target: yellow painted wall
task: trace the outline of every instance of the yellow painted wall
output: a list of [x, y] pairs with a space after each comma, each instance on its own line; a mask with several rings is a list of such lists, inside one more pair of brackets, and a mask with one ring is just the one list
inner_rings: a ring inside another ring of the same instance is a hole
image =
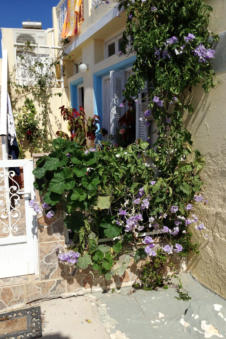
[[[190, 262], [190, 268], [193, 275], [203, 284], [226, 298], [226, 212], [226, 136], [226, 66], [224, 71], [216, 74], [216, 85], [207, 95], [199, 88], [193, 88], [193, 103], [195, 104], [196, 110], [192, 116], [187, 118], [186, 123], [192, 134], [194, 142], [194, 148], [199, 149], [204, 156], [206, 164], [202, 173], [202, 178], [204, 182], [203, 193], [208, 202], [207, 206], [201, 205], [197, 208], [197, 214], [206, 227], [206, 230], [202, 233], [195, 231], [194, 235], [194, 239], [200, 243], [200, 254]], [[219, 33], [226, 31], [226, 0], [212, 0], [208, 3], [213, 7], [213, 11], [210, 22], [210, 30]]]

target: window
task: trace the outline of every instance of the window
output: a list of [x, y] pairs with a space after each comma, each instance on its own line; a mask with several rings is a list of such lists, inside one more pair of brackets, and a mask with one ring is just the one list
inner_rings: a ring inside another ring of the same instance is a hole
[[122, 35], [120, 35], [106, 42], [105, 43], [105, 58], [111, 57], [112, 55], [119, 54], [121, 52], [122, 48], [122, 42], [123, 40]]
[[78, 95], [78, 110], [80, 106], [84, 108], [84, 88], [81, 84], [80, 87], [79, 85], [77, 89], [78, 93], [77, 91]]

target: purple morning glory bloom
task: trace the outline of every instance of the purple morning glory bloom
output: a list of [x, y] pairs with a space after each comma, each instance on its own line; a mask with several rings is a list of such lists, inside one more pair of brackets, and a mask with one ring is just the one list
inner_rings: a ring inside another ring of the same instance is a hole
[[178, 42], [178, 38], [176, 36], [172, 36], [172, 37], [166, 40], [166, 43], [169, 45], [171, 45], [177, 42]]
[[198, 221], [198, 217], [194, 214], [192, 214], [193, 220], [193, 222], [197, 222]]
[[156, 181], [151, 181], [150, 183], [151, 185], [155, 185]]
[[149, 244], [151, 245], [146, 246], [144, 250], [147, 255], [151, 255], [151, 254], [153, 250], [151, 249], [156, 245], [153, 244]]
[[188, 219], [185, 220], [185, 226], [187, 226], [193, 223], [194, 221], [193, 220], [188, 218]]
[[124, 107], [124, 103], [120, 103], [119, 107], [122, 108]]
[[139, 189], [139, 193], [138, 193], [141, 198], [143, 196], [145, 192], [144, 193], [144, 188], [143, 187]]
[[163, 60], [164, 59], [169, 58], [170, 60], [171, 57], [167, 49], [164, 49], [162, 53]]
[[183, 250], [183, 246], [180, 244], [176, 243], [175, 245], [174, 252], [178, 253], [182, 251]]
[[151, 244], [155, 241], [149, 236], [145, 236], [144, 240], [143, 238], [143, 243], [147, 245]]
[[38, 204], [36, 204], [36, 206], [35, 204], [33, 208], [36, 213], [40, 213], [41, 211], [41, 210]]
[[163, 107], [163, 100], [159, 100], [161, 99], [157, 96], [154, 96], [153, 98], [153, 102], [157, 104], [157, 106], [162, 107]]
[[161, 51], [161, 49], [156, 49], [155, 47], [155, 50], [154, 55], [158, 57], [160, 57]]
[[122, 209], [120, 209], [118, 215], [122, 216], [126, 216], [127, 215], [127, 211]]
[[138, 198], [134, 200], [133, 203], [134, 204], [140, 204], [141, 200], [142, 199]]
[[196, 226], [197, 231], [198, 230], [202, 230], [206, 228], [205, 227], [203, 223], [199, 224], [201, 225]]
[[35, 200], [30, 200], [29, 202], [29, 206], [33, 208], [36, 204], [37, 204]]
[[54, 211], [50, 210], [46, 215], [46, 217], [50, 219], [50, 218], [54, 217], [55, 214]]
[[167, 226], [163, 226], [162, 231], [165, 233], [171, 233], [171, 231]]
[[42, 208], [47, 209], [51, 208], [50, 207], [47, 203], [44, 202], [42, 205]]
[[141, 207], [141, 209], [148, 209], [149, 207], [149, 200], [148, 199], [144, 199], [142, 202]]
[[144, 114], [145, 117], [149, 117], [151, 115], [151, 111], [149, 109], [145, 111]]
[[190, 204], [186, 204], [188, 205], [184, 208], [187, 210], [191, 210], [193, 208], [192, 204], [188, 203]]
[[68, 257], [66, 253], [61, 253], [58, 255], [58, 259], [61, 261], [67, 261], [67, 260]]
[[173, 205], [170, 210], [172, 214], [173, 213], [176, 213], [178, 210], [178, 206], [174, 205]]
[[143, 219], [142, 215], [140, 213], [138, 214], [133, 217], [135, 221], [136, 222], [144, 220]]
[[195, 39], [195, 35], [191, 33], [188, 33], [188, 35], [184, 37], [184, 40], [187, 42], [191, 41]]
[[173, 247], [174, 246], [166, 245], [162, 248], [163, 250], [163, 251], [169, 254], [172, 254], [173, 252]]
[[151, 10], [152, 12], [156, 12], [157, 11], [157, 7], [153, 6], [152, 5]]
[[174, 236], [178, 235], [179, 231], [179, 227], [174, 227], [172, 233], [170, 233]]
[[152, 248], [154, 247], [152, 246], [148, 245], [150, 246], [146, 246], [145, 249], [144, 248], [146, 254], [150, 256], [156, 256], [156, 250], [155, 252]]
[[215, 52], [215, 50], [211, 49], [206, 49], [204, 45], [202, 44], [201, 44], [197, 47], [196, 47], [194, 51], [193, 51], [195, 55], [199, 57], [199, 61], [201, 62], [205, 62], [209, 59], [210, 59], [214, 58]]
[[200, 202], [204, 200], [204, 198], [200, 195], [196, 195], [195, 194], [194, 199], [196, 202]]

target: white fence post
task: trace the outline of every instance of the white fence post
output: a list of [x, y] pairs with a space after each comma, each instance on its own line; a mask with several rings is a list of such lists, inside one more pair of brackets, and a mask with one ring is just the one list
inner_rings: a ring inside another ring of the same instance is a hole
[[2, 138], [2, 159], [7, 160], [8, 158], [8, 145], [7, 138], [8, 134], [7, 117], [7, 97], [8, 89], [7, 91], [8, 83], [8, 69], [7, 54], [7, 50], [3, 50], [2, 55], [2, 69], [1, 90], [1, 104], [0, 131], [0, 135]]

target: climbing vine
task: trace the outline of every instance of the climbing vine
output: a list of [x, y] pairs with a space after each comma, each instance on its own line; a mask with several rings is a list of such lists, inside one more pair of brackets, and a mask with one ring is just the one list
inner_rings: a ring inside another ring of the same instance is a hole
[[[59, 87], [59, 83], [56, 76], [57, 70], [59, 69], [60, 53], [52, 61], [50, 57], [43, 56], [36, 54], [35, 48], [28, 42], [18, 50], [17, 59], [17, 64], [14, 70], [10, 76], [10, 89], [18, 137], [20, 146], [22, 153], [27, 149], [31, 152], [38, 151], [48, 151], [51, 147], [51, 136], [52, 134], [50, 120], [51, 111], [50, 100], [54, 95], [61, 96], [60, 90], [54, 94], [53, 89]], [[32, 124], [32, 126], [28, 125], [26, 130], [25, 125], [33, 119], [34, 120], [34, 109], [36, 117]], [[36, 138], [38, 134], [40, 138], [36, 144], [32, 143]], [[28, 106], [28, 102], [32, 103], [32, 108]], [[26, 122], [22, 121], [23, 113]], [[33, 128], [35, 124], [35, 129]]]
[[[146, 142], [133, 143], [125, 148], [104, 144], [93, 149], [86, 149], [68, 140], [58, 139], [53, 142], [53, 151], [49, 156], [40, 159], [34, 172], [37, 187], [44, 198], [44, 210], [47, 217], [53, 217], [59, 203], [63, 206], [67, 215], [65, 220], [66, 226], [74, 231], [74, 244], [73, 251], [59, 254], [59, 261], [71, 265], [77, 264], [81, 269], [92, 268], [109, 280], [116, 275], [122, 276], [130, 263], [129, 253], [135, 262], [146, 259], [140, 275], [140, 280], [135, 286], [148, 289], [166, 285], [168, 281], [167, 267], [173, 267], [173, 257], [187, 256], [191, 251], [197, 251], [191, 240], [191, 228], [201, 231], [205, 229], [204, 224], [199, 221], [193, 210], [196, 203], [207, 203], [200, 192], [202, 185], [200, 174], [203, 164], [203, 159], [199, 151], [193, 151], [191, 134], [184, 125], [184, 115], [194, 113], [190, 95], [193, 87], [199, 83], [207, 92], [213, 85], [214, 73], [210, 62], [214, 55], [213, 47], [217, 38], [207, 30], [211, 8], [205, 4], [203, 0], [163, 0], [159, 1], [147, 0], [120, 0], [119, 7], [125, 9], [127, 17], [126, 27], [123, 36], [124, 53], [136, 52], [136, 60], [133, 66], [133, 72], [128, 81], [124, 93], [127, 100], [135, 100], [142, 89], [146, 86], [149, 105], [143, 116], [148, 125], [156, 122], [158, 138], [152, 147]], [[105, 237], [111, 240], [105, 246], [99, 242]]]

